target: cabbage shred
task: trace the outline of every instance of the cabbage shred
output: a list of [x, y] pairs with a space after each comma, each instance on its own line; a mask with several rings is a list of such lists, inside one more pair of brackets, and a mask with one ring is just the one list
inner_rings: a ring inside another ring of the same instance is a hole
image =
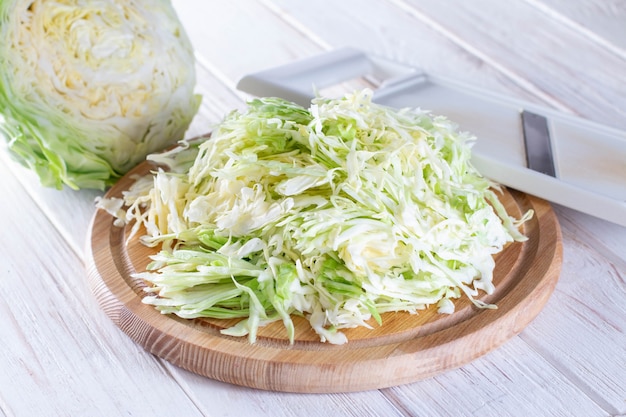
[[395, 110], [371, 102], [372, 92], [366, 89], [337, 99], [315, 98], [308, 109], [277, 98], [261, 98], [250, 101], [246, 110], [232, 112], [216, 127], [208, 141], [183, 143], [172, 151], [149, 158], [166, 166], [135, 184], [124, 197], [125, 208], [115, 207], [119, 220], [145, 226], [144, 245], [163, 245], [141, 277], [149, 284], [144, 302], [156, 306], [161, 312], [182, 317], [243, 318], [240, 322], [222, 333], [247, 337], [254, 343], [259, 326], [278, 320], [283, 322], [291, 342], [294, 338], [293, 316], [304, 316], [322, 341], [338, 344], [348, 341], [341, 329], [382, 323], [381, 313], [396, 311], [414, 313], [435, 304], [441, 313], [453, 313], [455, 299], [465, 295], [481, 307], [491, 307], [474, 298], [482, 291], [493, 292], [494, 255], [510, 242], [526, 239], [517, 228], [531, 213], [519, 220], [509, 217], [495, 194], [496, 185], [480, 175], [470, 163], [473, 136], [460, 132], [451, 121], [418, 109]]

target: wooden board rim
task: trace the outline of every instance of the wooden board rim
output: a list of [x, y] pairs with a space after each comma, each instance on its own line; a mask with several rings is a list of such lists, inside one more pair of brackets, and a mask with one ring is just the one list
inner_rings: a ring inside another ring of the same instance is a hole
[[[113, 217], [102, 210], [97, 210], [92, 219], [87, 246], [87, 272], [91, 289], [101, 307], [113, 322], [135, 342], [151, 353], [180, 367], [210, 378], [238, 385], [267, 390], [316, 393], [349, 392], [383, 388], [413, 382], [462, 366], [496, 348], [519, 333], [536, 317], [550, 297], [558, 280], [562, 261], [562, 242], [559, 224], [549, 202], [510, 189], [509, 194], [523, 210], [531, 208], [536, 214], [526, 225], [529, 241], [515, 244], [524, 246], [515, 262], [524, 264], [511, 288], [498, 300], [498, 309], [476, 311], [458, 323], [412, 338], [385, 340], [384, 336], [374, 342], [366, 338], [362, 341], [352, 341], [340, 346], [318, 343], [314, 345], [307, 343], [290, 346], [283, 344], [264, 343], [263, 337], [253, 346], [244, 338], [232, 338], [193, 324], [189, 321], [161, 314], [151, 306], [142, 303], [138, 293], [128, 285], [122, 275], [128, 273], [129, 259], [119, 239], [123, 229], [113, 225]], [[150, 163], [142, 163], [108, 191], [107, 197], [118, 195], [127, 187], [133, 174], [149, 172]]]

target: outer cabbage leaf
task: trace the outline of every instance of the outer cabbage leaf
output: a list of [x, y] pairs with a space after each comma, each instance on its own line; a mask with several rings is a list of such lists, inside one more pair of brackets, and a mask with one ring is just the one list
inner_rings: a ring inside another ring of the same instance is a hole
[[139, 0], [130, 2], [114, 0], [76, 0], [54, 1], [8, 0], [0, 3], [0, 136], [4, 136], [13, 157], [37, 173], [43, 185], [60, 188], [65, 184], [73, 188], [105, 188], [151, 153], [159, 150], [183, 137], [200, 104], [200, 97], [192, 93], [195, 86], [195, 64], [192, 47], [169, 1], [163, 0]]

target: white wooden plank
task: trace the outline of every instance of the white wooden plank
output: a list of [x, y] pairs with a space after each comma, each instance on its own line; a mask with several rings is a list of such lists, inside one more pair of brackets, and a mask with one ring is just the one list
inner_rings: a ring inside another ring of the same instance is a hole
[[199, 63], [209, 69], [225, 83], [234, 89], [236, 82], [245, 74], [285, 63], [297, 58], [311, 55], [320, 51], [320, 46], [306, 36], [293, 28], [282, 18], [269, 10], [259, 2], [250, 0], [240, 0], [236, 2], [196, 2], [192, 5], [183, 0], [172, 2], [196, 50]]
[[431, 26], [431, 22], [420, 19], [406, 10], [391, 3], [374, 0], [346, 0], [339, 2], [318, 1], [312, 2], [294, 2], [286, 0], [274, 0], [267, 2], [300, 32], [317, 34], [326, 48], [335, 48], [349, 46], [411, 66], [419, 67], [430, 73], [450, 78], [495, 92], [509, 94], [530, 101], [547, 104], [553, 101], [549, 96], [539, 97], [526, 86], [521, 86], [518, 79], [515, 83], [492, 64], [496, 61], [487, 62]]
[[597, 242], [580, 239], [577, 228], [572, 232], [564, 227], [564, 261], [561, 277], [552, 298], [539, 317], [520, 336], [550, 362], [553, 366], [578, 385], [611, 414], [626, 413], [626, 320], [626, 305], [623, 300], [626, 289], [626, 264], [620, 260], [620, 264], [608, 262], [601, 252], [603, 246], [595, 246]]
[[0, 352], [0, 404], [4, 413], [18, 416], [73, 415], [109, 416], [117, 415], [200, 415], [196, 407], [187, 401], [187, 396], [154, 357], [140, 350], [108, 320], [96, 305], [88, 289], [83, 263], [54, 228], [4, 165], [0, 165], [0, 193], [3, 197], [0, 213], [2, 268], [3, 273], [0, 282], [0, 338], [2, 345]]
[[572, 235], [572, 239], [583, 243], [590, 248], [593, 248], [611, 262], [621, 268], [626, 268], [626, 227], [620, 226], [576, 211], [572, 209], [556, 205], [554, 207], [559, 216], [562, 227], [568, 229]]
[[459, 416], [503, 417], [508, 416], [606, 416], [606, 412], [597, 405], [539, 355], [528, 348], [526, 344], [518, 338], [514, 338], [499, 349], [454, 372], [447, 373], [413, 384], [385, 390], [392, 401], [405, 407], [407, 415], [442, 416], [452, 415]]
[[520, 0], [504, 2], [496, 0], [482, 0], [479, 8], [473, 2], [443, 2], [436, 0], [396, 0], [397, 4], [407, 5], [407, 11], [422, 19], [432, 22], [433, 27], [462, 47], [470, 51], [485, 62], [496, 65], [503, 74], [525, 85], [536, 87], [535, 93], [543, 92], [542, 96], [551, 97], [563, 107], [584, 117], [622, 129], [626, 128], [626, 84], [621, 81], [626, 70], [626, 60], [600, 47], [583, 34]]
[[212, 380], [207, 379], [185, 371], [179, 371], [177, 375], [183, 387], [187, 389], [193, 402], [197, 404], [205, 415], [213, 417], [229, 416], [284, 417], [302, 416], [313, 417], [326, 417], [331, 416], [346, 417], [386, 416], [384, 417], [406, 416], [379, 391], [371, 391], [352, 393], [322, 394], [300, 394], [262, 391], [244, 387], [235, 386]]
[[[323, 13], [328, 6], [323, 2], [296, 3], [283, 0], [275, 0], [281, 11], [308, 31], [322, 34], [324, 41], [334, 46], [352, 45], [406, 63], [423, 67], [429, 72], [448, 77], [527, 100], [547, 104], [565, 111], [575, 112], [597, 121], [620, 127], [626, 126], [623, 121], [624, 97], [622, 83], [618, 82], [626, 62], [593, 43], [585, 36], [561, 23], [550, 20], [544, 24], [540, 20], [552, 19], [531, 6], [518, 2], [481, 1], [479, 7], [473, 2], [417, 2], [393, 1], [397, 8], [381, 7], [381, 2], [343, 1], [332, 5], [333, 13]], [[357, 9], [360, 19], [345, 19]]]
[[626, 2], [620, 0], [525, 0], [534, 7], [576, 30], [580, 31], [591, 40], [606, 48], [616, 54], [626, 58]]
[[42, 186], [37, 175], [11, 159], [6, 149], [2, 149], [0, 156], [1, 163], [15, 175], [21, 186], [29, 190], [32, 198], [39, 209], [47, 213], [53, 223], [57, 225], [58, 230], [74, 252], [79, 254], [83, 252], [88, 226], [94, 211], [94, 198], [104, 193], [97, 190], [81, 190], [77, 191], [66, 188], [59, 190]]
[[222, 120], [229, 112], [237, 108], [241, 108], [244, 103], [242, 99], [242, 94], [232, 89], [231, 86], [224, 84], [224, 80], [219, 78], [221, 74], [216, 74], [209, 68], [197, 63], [197, 79], [196, 92], [202, 96], [202, 100], [200, 109], [186, 133], [186, 138], [191, 138], [206, 134], [211, 131], [215, 124]]

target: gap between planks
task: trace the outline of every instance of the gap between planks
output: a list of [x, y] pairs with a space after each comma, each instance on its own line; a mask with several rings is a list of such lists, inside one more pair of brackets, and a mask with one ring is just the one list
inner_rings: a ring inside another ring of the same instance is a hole
[[522, 0], [524, 1], [536, 9], [548, 16], [552, 19], [587, 37], [591, 41], [610, 52], [626, 60], [626, 50], [603, 37], [595, 33], [595, 32], [579, 23], [573, 19], [562, 14], [548, 5], [538, 0]]
[[482, 61], [507, 77], [515, 84], [524, 90], [532, 94], [557, 110], [572, 114], [576, 113], [573, 109], [564, 103], [542, 90], [537, 86], [512, 70], [494, 60], [460, 36], [455, 34], [439, 23], [435, 21], [403, 0], [386, 0], [420, 21], [473, 56]]

